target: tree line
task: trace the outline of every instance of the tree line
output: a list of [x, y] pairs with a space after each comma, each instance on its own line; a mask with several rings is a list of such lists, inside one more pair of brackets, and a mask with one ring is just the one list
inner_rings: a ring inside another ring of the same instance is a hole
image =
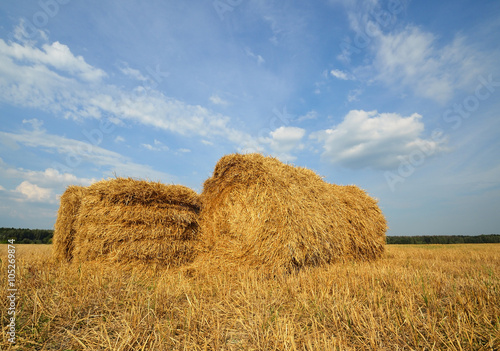
[[[436, 236], [387, 236], [387, 244], [449, 244], [472, 243], [500, 243], [500, 234], [482, 234], [484, 235], [470, 236], [458, 235]], [[0, 227], [0, 243], [6, 243], [10, 239], [15, 239], [15, 242], [21, 244], [51, 244], [52, 242], [53, 230], [35, 229], [10, 228]]]
[[473, 243], [500, 243], [500, 234], [482, 234], [484, 235], [471, 236], [457, 235], [435, 236], [387, 236], [387, 244], [450, 244]]
[[0, 227], [0, 243], [6, 243], [10, 239], [14, 239], [16, 244], [51, 244], [52, 242], [53, 230], [36, 229], [14, 228], [10, 228]]

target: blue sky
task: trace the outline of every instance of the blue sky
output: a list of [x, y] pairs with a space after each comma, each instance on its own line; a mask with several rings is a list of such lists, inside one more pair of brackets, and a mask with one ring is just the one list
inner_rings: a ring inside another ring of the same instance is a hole
[[257, 0], [175, 1], [111, 1], [43, 0], [0, 2], [0, 226], [53, 228], [60, 196], [69, 184], [85, 185], [115, 175], [186, 185], [199, 192], [220, 157], [233, 152], [260, 152], [300, 166], [309, 167], [335, 184], [357, 184], [378, 199], [390, 225], [389, 235], [427, 235], [500, 233], [500, 65], [500, 1], [457, 1], [373, 0], [261, 1]]

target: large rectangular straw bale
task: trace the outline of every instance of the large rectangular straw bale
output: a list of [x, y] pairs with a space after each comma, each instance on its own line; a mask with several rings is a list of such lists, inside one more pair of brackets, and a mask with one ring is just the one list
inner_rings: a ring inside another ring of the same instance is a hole
[[194, 258], [194, 248], [198, 234], [198, 214], [200, 210], [199, 196], [191, 189], [178, 185], [166, 185], [161, 183], [121, 178], [96, 182], [88, 188], [81, 204], [76, 223], [77, 235], [75, 245], [75, 256], [79, 261], [100, 260], [117, 263], [136, 263], [146, 265], [166, 266], [170, 265], [174, 266], [189, 262]]
[[85, 192], [85, 188], [80, 186], [69, 186], [60, 198], [60, 204], [54, 229], [53, 240], [53, 250], [54, 256], [57, 260], [70, 262], [73, 258], [73, 254], [75, 231], [75, 223], [82, 198]]
[[211, 263], [218, 265], [237, 267], [242, 264], [274, 271], [289, 270], [306, 266], [314, 266], [351, 259], [368, 260], [379, 257], [384, 252], [386, 221], [374, 199], [355, 186], [343, 187], [327, 183], [311, 170], [284, 164], [277, 159], [256, 154], [233, 154], [222, 157], [216, 166], [212, 177], [205, 181], [202, 194], [203, 207], [200, 218], [202, 228], [199, 264]]

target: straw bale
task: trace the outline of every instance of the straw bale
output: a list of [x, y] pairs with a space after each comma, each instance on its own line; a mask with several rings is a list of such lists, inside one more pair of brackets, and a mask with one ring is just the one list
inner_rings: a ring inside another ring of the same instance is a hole
[[365, 260], [377, 258], [384, 252], [386, 221], [375, 200], [355, 186], [343, 187], [327, 183], [311, 170], [284, 164], [277, 159], [256, 154], [233, 154], [222, 157], [217, 164], [212, 177], [205, 181], [201, 195], [203, 206], [200, 217], [201, 233], [198, 259], [194, 265], [210, 264], [227, 267], [237, 267], [243, 264], [271, 271], [288, 271], [305, 266], [316, 266], [350, 259]]
[[343, 230], [350, 239], [350, 253], [354, 258], [371, 259], [379, 258], [384, 252], [386, 241], [387, 222], [375, 199], [369, 196], [365, 191], [354, 185], [347, 185], [343, 186], [330, 184], [333, 193], [337, 194], [337, 198], [342, 202], [345, 213], [342, 222]]
[[53, 240], [53, 250], [54, 256], [57, 260], [70, 262], [73, 258], [73, 254], [75, 231], [75, 222], [82, 198], [85, 192], [85, 188], [80, 186], [69, 186], [60, 198], [60, 204], [54, 229]]
[[175, 266], [190, 262], [194, 257], [194, 246], [197, 242], [198, 230], [198, 214], [200, 210], [200, 203], [198, 194], [189, 188], [178, 185], [167, 185], [157, 182], [120, 178], [96, 182], [89, 187], [82, 201], [76, 224], [77, 238], [75, 245], [75, 256], [80, 261], [89, 261], [93, 260], [110, 262], [162, 266]]

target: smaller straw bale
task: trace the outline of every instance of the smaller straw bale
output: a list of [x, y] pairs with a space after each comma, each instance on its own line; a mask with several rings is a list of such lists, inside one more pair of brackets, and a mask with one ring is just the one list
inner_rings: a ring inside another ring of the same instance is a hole
[[89, 187], [82, 202], [76, 223], [77, 235], [75, 246], [75, 256], [80, 261], [105, 261], [115, 263], [126, 263], [156, 266], [175, 266], [190, 262], [194, 257], [194, 246], [197, 242], [198, 230], [198, 215], [200, 208], [199, 195], [190, 189], [179, 185], [167, 185], [157, 182], [120, 178], [96, 182]]
[[82, 199], [85, 193], [85, 188], [81, 186], [69, 186], [60, 198], [60, 205], [54, 229], [53, 240], [53, 250], [54, 256], [57, 260], [69, 262], [73, 259], [73, 253], [75, 233], [75, 223], [76, 219]]

